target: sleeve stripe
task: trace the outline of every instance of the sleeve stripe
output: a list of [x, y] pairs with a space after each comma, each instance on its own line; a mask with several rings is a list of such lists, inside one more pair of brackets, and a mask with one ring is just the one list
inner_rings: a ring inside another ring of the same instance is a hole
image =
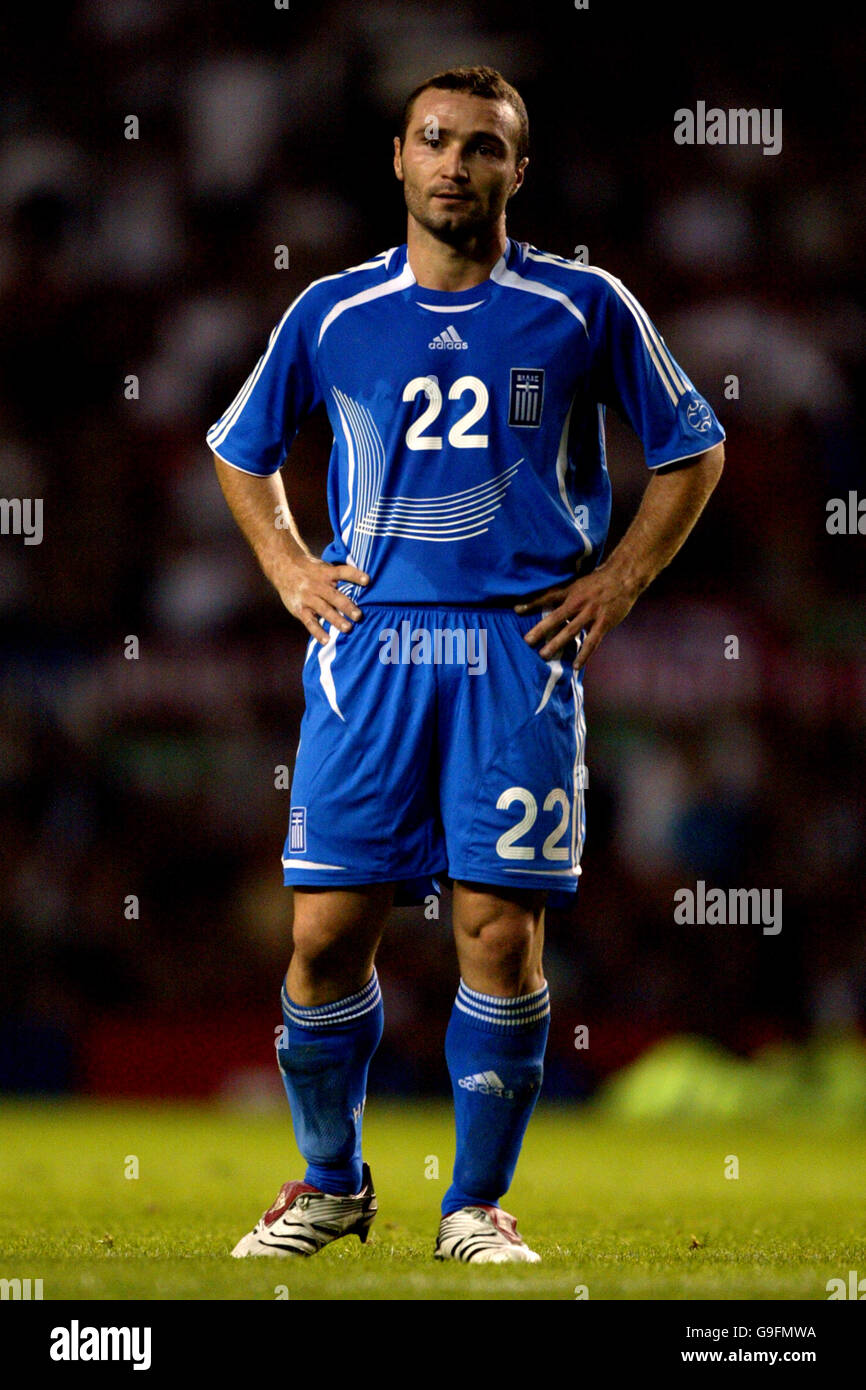
[[322, 277], [312, 282], [292, 301], [282, 318], [272, 331], [267, 348], [223, 416], [213, 425], [207, 435], [207, 441], [212, 448], [224, 441], [227, 435], [238, 419], [276, 343], [282, 329], [292, 312], [308, 292], [317, 285], [360, 271], [376, 268], [391, 255], [390, 251], [381, 253], [373, 259], [330, 276]]
[[207, 439], [212, 448], [222, 443], [226, 435], [234, 423], [236, 417], [242, 408], [255, 382], [257, 375], [263, 364], [262, 357], [257, 365], [250, 374], [242, 386], [226, 412], [211, 428], [208, 432]]
[[212, 428], [207, 437], [208, 441], [212, 448], [222, 443], [240, 415], [261, 374], [276, 343], [280, 332], [296, 306], [312, 286], [308, 286], [291, 304], [276, 327], [272, 331], [267, 348], [224, 415]]
[[707, 452], [715, 446], [715, 444], [724, 442], [727, 437], [723, 429], [721, 439], [715, 440], [713, 444], [706, 444], [703, 448], [691, 453], [673, 458], [665, 458], [654, 464], [646, 465], [653, 471], [658, 468], [666, 466], [672, 463], [685, 461], [690, 458], [696, 458]]
[[683, 377], [672, 357], [643, 307], [622, 282], [613, 277], [615, 289], [623, 295], [641, 317], [661, 356], [671, 374], [674, 384], [680, 386], [680, 395], [688, 389], [688, 383]]
[[669, 355], [650, 324], [619, 280], [606, 272], [596, 269], [595, 272], [608, 282], [632, 314], [637, 324], [648, 353], [675, 408], [679, 400], [685, 389], [670, 362]]
[[246, 475], [264, 479], [274, 475], [271, 474], [263, 474], [247, 468], [230, 460], [223, 455], [219, 453], [214, 449], [213, 452], [215, 457], [218, 458], [229, 467]]

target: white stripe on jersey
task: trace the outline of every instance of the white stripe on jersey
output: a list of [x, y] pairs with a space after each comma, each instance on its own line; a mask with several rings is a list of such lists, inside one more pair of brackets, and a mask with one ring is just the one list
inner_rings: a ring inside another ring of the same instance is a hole
[[217, 450], [213, 449], [211, 452], [225, 464], [236, 471], [239, 471], [250, 476], [262, 477], [261, 475], [253, 472], [253, 470], [245, 468], [224, 458]]
[[419, 303], [419, 307], [435, 312], [445, 313], [449, 315], [467, 311], [479, 306], [486, 301], [483, 300], [464, 305], [455, 305], [451, 306]]
[[584, 558], [592, 552], [592, 544], [587, 534], [577, 521], [573, 506], [568, 496], [565, 481], [565, 477], [568, 465], [567, 445], [571, 416], [574, 404], [573, 398], [566, 417], [560, 439], [557, 456], [556, 467], [556, 473], [560, 495], [570, 519], [579, 533], [584, 545]]
[[[680, 462], [690, 458], [696, 458], [708, 451], [705, 447], [691, 453], [672, 459], [665, 458], [657, 464], [648, 466], [653, 470], [664, 467], [676, 462]], [[720, 444], [727, 437], [723, 432], [722, 440], [718, 441]]]
[[451, 509], [461, 510], [464, 499], [469, 499], [498, 485], [499, 480], [511, 475], [524, 460], [521, 458], [501, 473], [489, 480], [454, 493], [422, 498], [406, 495], [397, 495], [380, 499], [381, 505], [390, 504], [414, 510], [427, 511], [435, 513]]
[[351, 513], [354, 495], [356, 460], [353, 436], [343, 409], [342, 400], [342, 393], [336, 388], [332, 387], [332, 394], [335, 400], [339, 414], [347, 447], [348, 465], [348, 473], [347, 484], [348, 498], [347, 505], [340, 520], [342, 538], [346, 547], [350, 545], [349, 536], [351, 528], [346, 525], [348, 518]]
[[[580, 267], [584, 270], [592, 270], [607, 281], [631, 311], [638, 325], [648, 351], [675, 405], [687, 389], [665, 345], [640, 304], [617, 278], [598, 268]], [[669, 380], [673, 388], [673, 394], [668, 384]]]
[[355, 529], [370, 537], [374, 535], [390, 535], [437, 542], [468, 538], [486, 533], [487, 525], [497, 510], [523, 459], [522, 458], [490, 480], [455, 493], [435, 497], [419, 498], [404, 496], [382, 497], [361, 514]]
[[505, 286], [559, 301], [582, 325], [585, 333], [589, 337], [586, 321], [584, 316], [564, 293], [542, 282], [526, 278], [513, 271], [505, 269], [500, 261], [491, 271], [490, 278]]
[[537, 262], [552, 264], [573, 271], [598, 275], [609, 284], [630, 310], [638, 325], [644, 343], [671, 400], [675, 406], [680, 397], [689, 387], [689, 383], [684, 380], [663, 341], [642, 306], [618, 278], [599, 267], [586, 266], [544, 253], [527, 251], [526, 257]]
[[[338, 388], [331, 387], [339, 411], [350, 459], [350, 491], [353, 459], [357, 481], [357, 498], [354, 509], [354, 522], [348, 523], [349, 506], [342, 516], [346, 524], [341, 533], [345, 544], [354, 546], [356, 539], [360, 534], [353, 563], [362, 570], [366, 567], [372, 542], [371, 536], [361, 524], [370, 509], [378, 504], [386, 464], [384, 443], [369, 409]], [[349, 585], [346, 590], [357, 589], [357, 585]]]
[[667, 369], [670, 373], [675, 387], [679, 387], [681, 395], [691, 388], [691, 384], [677, 365], [644, 308], [625, 285], [615, 277], [611, 276], [611, 280], [615, 288], [626, 300], [640, 317], [653, 340], [660, 355]]
[[336, 303], [329, 311], [322, 323], [317, 341], [319, 346], [327, 329], [336, 318], [350, 308], [402, 290], [415, 283], [415, 279], [407, 262], [402, 272], [397, 276], [383, 283], [369, 288]]
[[265, 366], [282, 329], [292, 312], [311, 289], [320, 284], [362, 271], [376, 268], [391, 255], [395, 247], [389, 252], [383, 252], [367, 261], [332, 275], [322, 277], [312, 282], [292, 301], [279, 322], [271, 332], [267, 348], [222, 417], [212, 427], [207, 436], [207, 441], [213, 450], [222, 442], [237, 420]]
[[213, 450], [221, 444], [235, 423], [251, 393], [264, 367], [277, 340], [279, 333], [292, 311], [308, 291], [304, 290], [292, 303], [286, 311], [276, 327], [272, 330], [267, 348], [243, 384], [226, 412], [207, 434], [207, 441]]

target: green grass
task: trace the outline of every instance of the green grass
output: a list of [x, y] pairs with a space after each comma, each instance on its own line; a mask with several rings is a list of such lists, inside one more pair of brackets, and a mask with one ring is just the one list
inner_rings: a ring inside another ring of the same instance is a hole
[[[290, 1177], [303, 1174], [286, 1114], [245, 1114], [208, 1107], [7, 1102], [0, 1112], [0, 1277], [42, 1277], [46, 1299], [273, 1299], [284, 1284], [291, 1299], [574, 1299], [576, 1285], [587, 1285], [591, 1300], [826, 1299], [826, 1281], [854, 1269], [866, 1275], [866, 1133], [799, 1121], [795, 1129], [741, 1122], [625, 1123], [569, 1107], [541, 1104], [528, 1133], [515, 1182], [504, 1203], [544, 1262], [537, 1266], [474, 1267], [432, 1261], [439, 1205], [453, 1159], [450, 1110], [446, 1105], [385, 1105], [372, 1098], [365, 1119], [365, 1151], [375, 1177], [380, 1209], [366, 1248], [352, 1236], [308, 1260], [231, 1260], [228, 1252]], [[724, 1178], [727, 1155], [738, 1156], [739, 1179]], [[129, 1155], [138, 1158], [139, 1178], [124, 1178]], [[424, 1177], [430, 1155], [438, 1157], [439, 1179]]]

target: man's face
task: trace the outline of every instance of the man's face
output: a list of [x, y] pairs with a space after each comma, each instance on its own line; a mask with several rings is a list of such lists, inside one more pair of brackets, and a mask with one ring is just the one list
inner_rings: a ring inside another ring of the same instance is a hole
[[437, 237], [456, 245], [497, 223], [511, 194], [522, 184], [527, 158], [517, 163], [518, 116], [507, 102], [461, 93], [430, 88], [416, 97], [402, 150], [399, 139], [394, 142], [394, 169], [403, 184], [408, 213]]

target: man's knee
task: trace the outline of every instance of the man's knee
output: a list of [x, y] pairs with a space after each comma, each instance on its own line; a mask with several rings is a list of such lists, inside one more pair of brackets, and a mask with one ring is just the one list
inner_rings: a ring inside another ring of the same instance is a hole
[[311, 912], [298, 912], [296, 907], [292, 927], [292, 938], [293, 954], [309, 965], [330, 958], [336, 958], [354, 950], [356, 945], [356, 934], [348, 924], [335, 921], [319, 910]]
[[353, 976], [355, 972], [367, 973], [383, 930], [393, 895], [391, 885], [378, 885], [373, 888], [315, 892], [310, 890], [295, 890], [292, 930], [292, 965], [308, 974], [322, 977]]
[[488, 939], [492, 942], [531, 942], [542, 924], [546, 895], [543, 891], [495, 889], [480, 885], [457, 883], [455, 887], [454, 904], [454, 926], [457, 933], [470, 939]]
[[486, 889], [481, 885], [455, 885], [454, 920], [455, 939], [463, 975], [469, 984], [469, 975], [478, 981], [478, 985], [510, 993], [536, 987], [541, 978], [541, 959], [545, 894], [531, 890], [517, 891]]

